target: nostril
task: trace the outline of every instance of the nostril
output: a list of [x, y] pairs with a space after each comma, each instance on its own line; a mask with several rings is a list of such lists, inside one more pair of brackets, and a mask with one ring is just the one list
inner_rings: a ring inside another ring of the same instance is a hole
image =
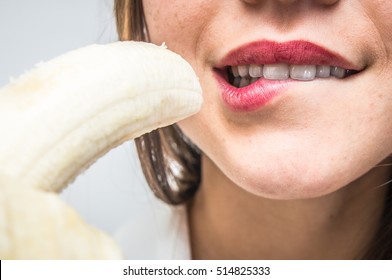
[[280, 2], [284, 4], [291, 4], [295, 2], [298, 2], [298, 0], [278, 0], [278, 2]]
[[259, 0], [244, 0], [242, 1], [248, 4], [252, 4], [251, 5], [257, 4], [258, 1], [259, 3]]
[[332, 5], [340, 1], [338, 0], [319, 0], [317, 1], [321, 4], [328, 5]]

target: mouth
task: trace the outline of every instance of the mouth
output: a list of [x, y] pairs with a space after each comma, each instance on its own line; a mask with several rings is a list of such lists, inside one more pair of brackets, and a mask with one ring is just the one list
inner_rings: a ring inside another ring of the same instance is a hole
[[259, 108], [266, 104], [276, 96], [285, 91], [292, 82], [310, 82], [317, 79], [337, 79], [342, 80], [355, 75], [361, 72], [363, 68], [357, 66], [341, 56], [325, 49], [312, 43], [304, 41], [292, 41], [284, 43], [280, 43], [269, 41], [261, 41], [248, 44], [232, 51], [215, 67], [215, 76], [221, 89], [224, 104], [233, 111], [251, 111]]

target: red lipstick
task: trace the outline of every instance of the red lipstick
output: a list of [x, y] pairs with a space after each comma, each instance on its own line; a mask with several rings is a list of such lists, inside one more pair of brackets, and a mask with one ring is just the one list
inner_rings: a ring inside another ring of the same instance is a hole
[[246, 87], [240, 88], [235, 87], [229, 83], [227, 75], [227, 67], [231, 66], [248, 65], [254, 64], [259, 65], [283, 63], [291, 65], [320, 65], [335, 66], [352, 70], [359, 71], [360, 69], [338, 54], [310, 42], [299, 40], [280, 43], [266, 40], [249, 43], [231, 51], [219, 62], [215, 69], [215, 76], [221, 90], [221, 96], [224, 103], [230, 110], [237, 112], [245, 112], [255, 110], [265, 105], [275, 97], [287, 90], [290, 84], [298, 81], [290, 79], [281, 81], [275, 80], [269, 80], [262, 78]]

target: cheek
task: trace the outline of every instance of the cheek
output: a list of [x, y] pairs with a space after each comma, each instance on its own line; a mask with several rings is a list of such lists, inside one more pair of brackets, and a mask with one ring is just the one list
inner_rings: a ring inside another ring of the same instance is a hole
[[383, 48], [383, 52], [388, 56], [391, 61], [392, 57], [392, 5], [392, 1], [388, 0], [380, 0], [376, 1], [372, 0], [363, 0], [361, 2], [365, 15], [372, 23], [374, 27], [374, 32], [370, 33], [377, 37], [382, 43], [381, 48]]
[[195, 61], [195, 56], [198, 48], [197, 47], [203, 35], [203, 31], [209, 23], [208, 19], [212, 17], [213, 5], [208, 3], [211, 1], [199, 0], [194, 1], [174, 0], [170, 1], [170, 7], [167, 1], [149, 0], [143, 2], [145, 15], [151, 41], [158, 45], [165, 43], [169, 49], [181, 55], [190, 62]]

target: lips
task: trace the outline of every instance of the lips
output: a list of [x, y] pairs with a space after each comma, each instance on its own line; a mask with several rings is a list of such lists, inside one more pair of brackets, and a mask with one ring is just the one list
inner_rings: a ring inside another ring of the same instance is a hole
[[265, 105], [278, 95], [286, 91], [293, 82], [310, 81], [319, 78], [337, 78], [342, 79], [358, 73], [361, 69], [340, 55], [312, 43], [305, 41], [291, 41], [283, 43], [268, 41], [258, 41], [240, 47], [228, 53], [218, 64], [215, 69], [215, 76], [221, 90], [221, 96], [224, 103], [229, 109], [236, 112], [240, 111], [253, 111]]

